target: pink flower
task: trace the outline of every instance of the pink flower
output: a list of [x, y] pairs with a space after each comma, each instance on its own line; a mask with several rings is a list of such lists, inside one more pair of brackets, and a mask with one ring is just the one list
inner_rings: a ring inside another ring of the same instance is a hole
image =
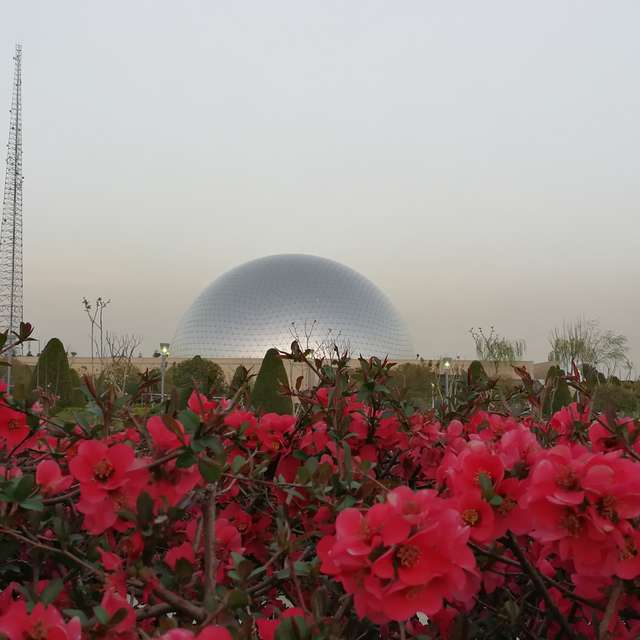
[[0, 635], [4, 635], [9, 640], [41, 639], [54, 640], [81, 640], [82, 635], [80, 621], [76, 616], [66, 623], [58, 610], [52, 605], [46, 606], [41, 603], [37, 603], [29, 614], [25, 601], [19, 600], [12, 603], [4, 614], [0, 618]]
[[173, 547], [166, 552], [164, 559], [166, 564], [173, 570], [175, 570], [176, 564], [179, 559], [183, 559], [186, 560], [193, 565], [195, 562], [195, 556], [192, 544], [188, 542], [185, 542], [178, 546]]
[[296, 617], [305, 617], [305, 613], [301, 608], [293, 607], [280, 612], [280, 618], [274, 619], [261, 618], [256, 621], [256, 625], [258, 629], [259, 640], [274, 640], [276, 632], [282, 621], [284, 619]]
[[107, 637], [119, 638], [128, 637], [135, 638], [136, 615], [134, 610], [130, 603], [123, 596], [110, 589], [105, 592], [101, 601], [101, 606], [111, 617], [123, 608], [126, 612], [125, 617], [115, 625], [111, 626], [109, 630], [113, 635]]
[[72, 483], [74, 479], [70, 476], [63, 476], [59, 465], [53, 460], [44, 460], [37, 465], [36, 470], [36, 481], [44, 495], [52, 495], [64, 492]]
[[218, 407], [218, 403], [213, 400], [209, 400], [204, 394], [200, 393], [194, 389], [194, 390], [191, 394], [187, 403], [187, 407], [194, 413], [201, 416], [205, 416], [210, 413]]
[[491, 507], [482, 497], [479, 491], [469, 491], [458, 496], [455, 500], [463, 524], [470, 527], [470, 537], [477, 542], [488, 542], [496, 539], [494, 514]]
[[160, 452], [167, 452], [172, 450], [189, 444], [190, 438], [185, 432], [183, 425], [178, 421], [172, 418], [165, 416], [152, 416], [147, 422], [146, 427], [156, 449]]
[[4, 403], [0, 403], [0, 439], [4, 439], [8, 449], [13, 449], [25, 441], [31, 431], [26, 421], [26, 415], [21, 412], [13, 410]]
[[126, 444], [117, 444], [110, 448], [103, 443], [95, 440], [83, 441], [78, 448], [78, 454], [69, 462], [69, 467], [72, 474], [80, 483], [82, 495], [88, 500], [97, 502], [102, 500], [108, 492], [123, 486], [128, 481], [127, 472], [132, 468], [135, 458], [134, 450]]
[[174, 629], [167, 632], [158, 638], [161, 640], [233, 640], [232, 636], [226, 628], [215, 625], [210, 625], [203, 629], [196, 635], [191, 631], [183, 629]]

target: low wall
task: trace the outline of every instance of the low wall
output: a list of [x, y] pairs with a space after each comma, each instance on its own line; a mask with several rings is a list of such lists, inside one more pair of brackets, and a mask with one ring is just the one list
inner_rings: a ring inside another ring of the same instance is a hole
[[[262, 358], [212, 358], [222, 369], [227, 380], [229, 382], [238, 366], [242, 365], [256, 375], [262, 362]], [[69, 365], [80, 374], [91, 374], [98, 375], [104, 367], [110, 363], [111, 359], [104, 359], [75, 356], [69, 356]], [[303, 386], [308, 386], [316, 378], [309, 368], [303, 364], [290, 361], [284, 361], [285, 366], [292, 385], [298, 377], [303, 376]], [[543, 380], [546, 376], [548, 369], [555, 363], [549, 362], [518, 361], [512, 365], [526, 369], [534, 379]], [[519, 378], [510, 364], [486, 362], [483, 365], [489, 376], [515, 380]], [[160, 357], [136, 357], [131, 360], [132, 365], [142, 372], [160, 367]], [[451, 361], [450, 375], [461, 375], [466, 371], [472, 361], [457, 359]], [[446, 370], [439, 359], [435, 358], [431, 360], [423, 359], [424, 364], [431, 366], [440, 373], [444, 374]], [[16, 356], [17, 360], [26, 365], [35, 367], [37, 360], [37, 356]], [[171, 356], [168, 359], [168, 367], [189, 359]], [[417, 364], [417, 360], [398, 361], [398, 364], [410, 363]], [[357, 361], [353, 360], [353, 367], [357, 366]]]

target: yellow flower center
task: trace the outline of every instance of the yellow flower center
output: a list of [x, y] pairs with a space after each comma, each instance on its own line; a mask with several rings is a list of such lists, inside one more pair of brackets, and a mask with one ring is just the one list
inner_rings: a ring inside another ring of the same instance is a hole
[[404, 568], [413, 568], [418, 561], [421, 555], [420, 548], [413, 545], [404, 544], [398, 547], [395, 555], [400, 565]]
[[480, 514], [476, 509], [470, 508], [472, 509], [467, 509], [463, 511], [462, 516], [464, 523], [470, 526], [475, 526], [479, 523], [480, 519]]
[[95, 464], [94, 469], [94, 475], [95, 479], [103, 482], [109, 479], [114, 473], [115, 469], [109, 460], [104, 458]]

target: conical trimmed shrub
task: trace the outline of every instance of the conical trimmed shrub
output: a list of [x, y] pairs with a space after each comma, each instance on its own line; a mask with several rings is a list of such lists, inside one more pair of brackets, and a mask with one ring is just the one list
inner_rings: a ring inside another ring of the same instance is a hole
[[255, 410], [263, 413], [274, 412], [280, 414], [293, 414], [293, 408], [292, 397], [282, 394], [282, 386], [289, 386], [288, 377], [283, 363], [276, 349], [270, 349], [266, 352], [251, 395], [251, 403]]
[[243, 389], [238, 400], [241, 404], [246, 404], [249, 400], [250, 394], [250, 390], [248, 387], [247, 382], [249, 375], [247, 368], [240, 364], [236, 369], [232, 378], [229, 388], [229, 397], [234, 397], [237, 392], [241, 389]]
[[73, 385], [67, 356], [62, 343], [58, 338], [49, 340], [39, 357], [31, 379], [31, 389], [39, 387], [59, 397], [58, 406], [68, 406], [72, 404], [73, 394]]

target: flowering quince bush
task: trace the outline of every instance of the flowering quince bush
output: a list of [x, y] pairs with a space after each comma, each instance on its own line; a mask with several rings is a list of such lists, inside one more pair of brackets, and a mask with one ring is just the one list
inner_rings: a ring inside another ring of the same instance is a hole
[[[48, 402], [20, 408], [3, 389], [0, 400], [0, 637], [12, 640], [55, 640], [160, 638], [166, 640], [265, 640], [451, 638], [637, 638], [640, 634], [640, 432], [637, 423], [614, 412], [595, 414], [590, 410], [590, 391], [575, 373], [564, 377], [580, 401], [546, 413], [548, 389], [523, 375], [522, 385], [505, 398], [490, 379], [468, 380], [464, 390], [429, 412], [415, 410], [389, 382], [393, 364], [375, 359], [359, 361], [359, 371], [349, 370], [346, 355], [329, 362], [313, 360], [294, 343], [292, 353], [282, 357], [307, 362], [319, 384], [303, 391], [300, 379], [288, 392], [298, 400], [297, 416], [258, 415], [235, 398], [217, 402], [194, 391], [184, 411], [175, 411], [173, 403], [143, 408], [130, 398], [98, 393], [87, 378], [88, 406], [69, 424], [43, 410]], [[17, 338], [28, 340], [27, 328]]]

